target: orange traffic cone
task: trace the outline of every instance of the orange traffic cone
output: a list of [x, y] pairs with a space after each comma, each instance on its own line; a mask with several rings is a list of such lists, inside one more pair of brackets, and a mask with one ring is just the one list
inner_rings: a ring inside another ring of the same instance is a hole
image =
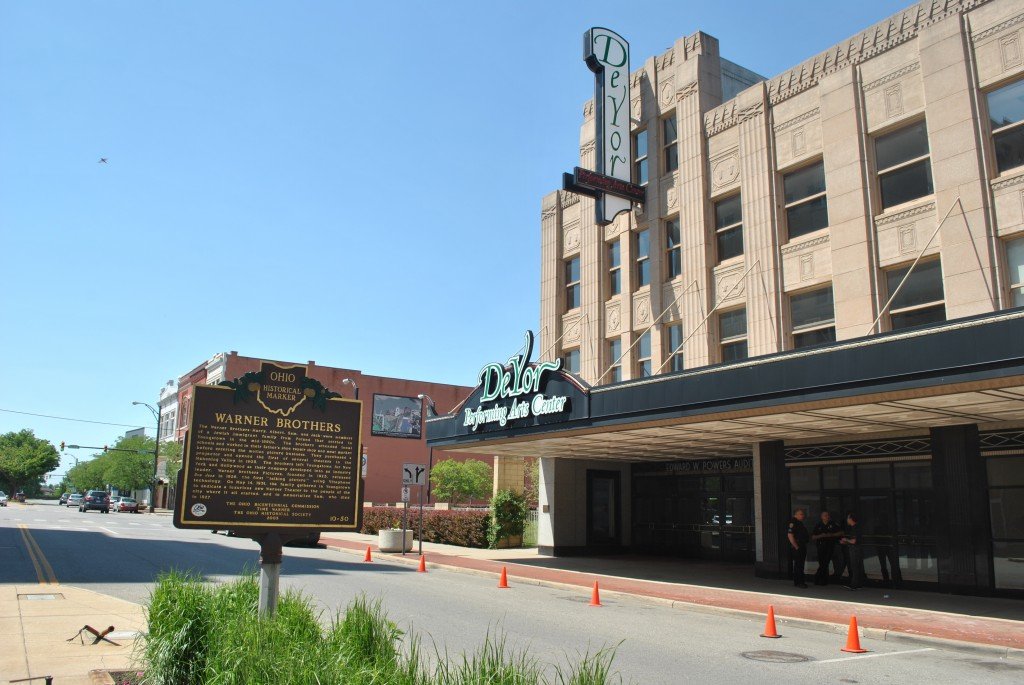
[[598, 581], [595, 581], [592, 592], [592, 596], [589, 605], [592, 606], [603, 606], [600, 601]]
[[425, 556], [421, 554], [420, 558], [418, 572], [423, 573], [427, 572], [425, 561]]
[[845, 647], [841, 649], [842, 652], [855, 653], [866, 653], [868, 650], [862, 648], [860, 644], [857, 620], [855, 616], [851, 616], [848, 632], [847, 642]]
[[509, 588], [507, 576], [507, 572], [506, 567], [502, 566], [498, 587], [500, 589], [507, 589]]
[[366, 552], [364, 558], [364, 562], [372, 562], [371, 550], [371, 546], [367, 545]]
[[777, 632], [773, 605], [770, 605], [769, 608], [764, 631], [761, 635], [761, 637], [768, 638], [779, 638], [782, 636]]

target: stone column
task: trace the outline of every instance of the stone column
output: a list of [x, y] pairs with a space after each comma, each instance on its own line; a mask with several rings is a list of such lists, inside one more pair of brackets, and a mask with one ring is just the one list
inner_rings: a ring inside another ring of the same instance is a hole
[[783, 532], [789, 506], [789, 480], [785, 462], [784, 443], [779, 441], [757, 443], [753, 447], [753, 467], [755, 483], [755, 539], [756, 551], [755, 574], [760, 577], [781, 578], [788, 574], [788, 542]]
[[943, 592], [966, 593], [988, 592], [992, 590], [992, 572], [988, 541], [992, 538], [988, 506], [987, 472], [981, 455], [977, 425], [934, 427], [931, 431], [933, 485], [936, 498], [935, 516], [939, 587]]
[[[542, 201], [541, 216], [541, 291], [538, 356], [543, 361], [549, 361], [557, 357], [557, 351], [551, 348], [560, 334], [559, 329], [560, 308], [558, 302], [560, 277], [558, 270], [561, 236], [561, 221], [560, 192], [556, 191], [545, 196]], [[549, 348], [553, 350], [544, 355]]]
[[492, 494], [496, 494], [500, 490], [510, 490], [518, 494], [523, 494], [525, 479], [525, 458], [513, 456], [494, 456], [493, 475], [493, 487]]
[[538, 504], [538, 549], [543, 554], [551, 554], [555, 546], [554, 525], [555, 509], [554, 505], [555, 499], [555, 487], [556, 483], [555, 474], [555, 458], [541, 457], [539, 467]]
[[751, 357], [777, 352], [780, 348], [779, 310], [777, 303], [778, 248], [772, 183], [773, 167], [766, 110], [768, 105], [766, 87], [763, 81], [743, 91], [737, 97], [739, 112], [739, 144], [744, 252], [744, 269], [751, 269], [746, 278], [746, 309], [748, 352]]
[[970, 39], [958, 15], [922, 28], [918, 40], [936, 206], [936, 221], [940, 220], [959, 196], [964, 214], [958, 206], [944, 223], [934, 244], [940, 244], [946, 315], [950, 319], [995, 311], [998, 300], [994, 272], [995, 257], [988, 228], [991, 224], [981, 150], [987, 142], [980, 140], [975, 120], [982, 118], [975, 106], [976, 99], [967, 56], [970, 46]]
[[872, 235], [872, 224], [868, 209], [871, 183], [865, 176], [864, 122], [859, 103], [856, 69], [840, 69], [819, 82], [824, 169], [827, 187], [829, 226], [829, 244], [832, 269], [836, 338], [840, 340], [866, 335], [877, 314], [877, 262]]

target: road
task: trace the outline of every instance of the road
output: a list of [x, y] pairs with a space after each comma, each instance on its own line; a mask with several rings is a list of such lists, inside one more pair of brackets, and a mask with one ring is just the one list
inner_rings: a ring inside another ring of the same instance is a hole
[[[476, 647], [488, 631], [505, 633], [510, 644], [525, 649], [543, 663], [564, 663], [579, 653], [618, 644], [615, 666], [628, 683], [728, 682], [846, 683], [949, 682], [1020, 683], [1024, 678], [1024, 661], [910, 644], [864, 640], [868, 655], [854, 656], [839, 652], [844, 639], [831, 633], [785, 626], [782, 640], [762, 640], [763, 620], [721, 613], [675, 608], [639, 598], [604, 595], [602, 608], [588, 607], [589, 593], [571, 589], [516, 584], [513, 570], [511, 590], [497, 590], [495, 577], [432, 569], [427, 575], [379, 557], [370, 565], [354, 554], [328, 549], [286, 548], [282, 588], [296, 588], [313, 598], [330, 617], [360, 593], [381, 598], [391, 619], [422, 636], [425, 648], [455, 653]], [[249, 540], [173, 528], [170, 518], [162, 515], [81, 513], [52, 504], [0, 508], [0, 583], [36, 583], [39, 577], [26, 548], [21, 526], [28, 530], [60, 582], [144, 604], [157, 574], [172, 568], [196, 570], [212, 580], [230, 579], [257, 562], [257, 546]], [[764, 649], [782, 654], [768, 657], [790, 659], [787, 663], [756, 660]]]

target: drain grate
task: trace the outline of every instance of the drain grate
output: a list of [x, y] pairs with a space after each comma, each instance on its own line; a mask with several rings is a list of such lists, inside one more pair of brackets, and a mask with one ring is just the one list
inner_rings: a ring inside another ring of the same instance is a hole
[[757, 651], [744, 652], [740, 655], [748, 659], [762, 662], [781, 663], [797, 663], [811, 661], [810, 657], [800, 654], [769, 650], [759, 650]]
[[65, 598], [62, 593], [52, 593], [46, 594], [37, 593], [33, 594], [18, 594], [18, 600], [34, 601], [38, 601], [61, 600]]

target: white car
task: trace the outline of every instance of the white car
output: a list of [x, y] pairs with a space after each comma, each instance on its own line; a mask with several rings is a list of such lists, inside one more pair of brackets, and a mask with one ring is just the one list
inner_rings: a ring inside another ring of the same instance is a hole
[[7, 506], [8, 501], [8, 497], [5, 492], [1, 491], [0, 492], [0, 506]]

